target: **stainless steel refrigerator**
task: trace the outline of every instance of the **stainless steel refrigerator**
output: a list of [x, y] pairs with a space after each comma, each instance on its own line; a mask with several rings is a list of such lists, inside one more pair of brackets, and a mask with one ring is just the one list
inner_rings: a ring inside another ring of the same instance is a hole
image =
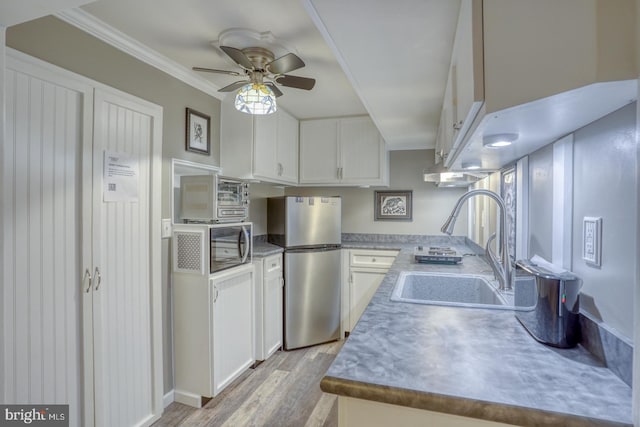
[[285, 196], [268, 199], [267, 220], [268, 242], [284, 247], [284, 349], [289, 350], [340, 339], [341, 265], [340, 249], [341, 245], [341, 197], [307, 197]]

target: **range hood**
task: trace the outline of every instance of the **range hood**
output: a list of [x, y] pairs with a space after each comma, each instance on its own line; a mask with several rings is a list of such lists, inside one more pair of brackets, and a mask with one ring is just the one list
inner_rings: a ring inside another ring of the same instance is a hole
[[436, 186], [441, 188], [454, 187], [466, 187], [489, 175], [485, 172], [472, 172], [468, 171], [452, 172], [446, 169], [442, 164], [438, 164], [423, 170], [423, 178], [425, 182], [433, 182]]

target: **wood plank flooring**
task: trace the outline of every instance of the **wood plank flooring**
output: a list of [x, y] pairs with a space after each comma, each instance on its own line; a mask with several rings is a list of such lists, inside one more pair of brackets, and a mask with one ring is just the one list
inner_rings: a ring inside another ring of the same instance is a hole
[[162, 418], [152, 425], [155, 427], [191, 426], [196, 427], [239, 427], [243, 426], [288, 427], [338, 427], [337, 396], [321, 392], [319, 385], [320, 381], [342, 345], [343, 341], [335, 342], [287, 352], [279, 351], [254, 369], [250, 369], [202, 408], [198, 409], [174, 402], [166, 408]]

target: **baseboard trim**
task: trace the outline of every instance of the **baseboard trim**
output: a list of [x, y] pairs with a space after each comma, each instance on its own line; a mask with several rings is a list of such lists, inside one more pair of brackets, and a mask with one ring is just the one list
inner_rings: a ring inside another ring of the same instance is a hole
[[183, 404], [196, 408], [200, 408], [203, 407], [202, 396], [187, 392], [178, 390], [174, 390], [174, 401]]
[[175, 401], [175, 392], [174, 390], [170, 390], [169, 392], [164, 395], [163, 400], [163, 407], [165, 408]]

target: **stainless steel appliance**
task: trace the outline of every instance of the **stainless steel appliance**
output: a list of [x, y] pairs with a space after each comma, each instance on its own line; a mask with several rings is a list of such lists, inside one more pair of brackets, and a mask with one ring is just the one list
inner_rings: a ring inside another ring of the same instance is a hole
[[206, 224], [193, 224], [175, 225], [173, 233], [174, 263], [174, 272], [187, 273], [195, 273], [201, 275], [209, 275], [251, 262], [252, 246], [252, 223], [248, 222], [240, 223]]
[[340, 249], [341, 245], [341, 197], [307, 197], [285, 196], [268, 199], [267, 223], [268, 241], [284, 248], [284, 349], [288, 350], [340, 339], [341, 265]]
[[[548, 270], [543, 267], [528, 260], [518, 260], [516, 264], [518, 276], [529, 275], [535, 279], [532, 291], [535, 303], [530, 310], [516, 311], [515, 316], [528, 332], [538, 341], [555, 347], [564, 348], [574, 347], [580, 340], [579, 305], [579, 293], [582, 283], [580, 279], [569, 272], [557, 273]], [[519, 290], [516, 287], [516, 298]]]
[[248, 216], [249, 192], [249, 184], [241, 180], [217, 175], [196, 175], [192, 176], [181, 176], [180, 181], [180, 193], [181, 205], [180, 218], [185, 222], [237, 222], [245, 220]]

